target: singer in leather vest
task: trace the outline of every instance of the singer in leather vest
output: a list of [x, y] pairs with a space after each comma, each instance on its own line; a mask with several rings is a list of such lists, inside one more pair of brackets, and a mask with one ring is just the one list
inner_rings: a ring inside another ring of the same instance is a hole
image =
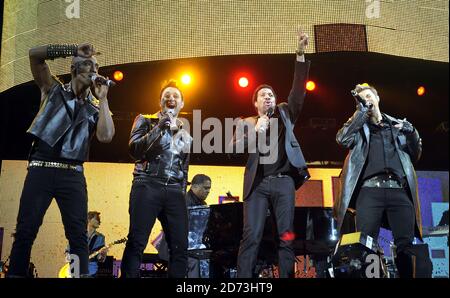
[[152, 115], [138, 115], [135, 120], [131, 131], [129, 144], [130, 154], [135, 160], [134, 177], [130, 197], [130, 224], [127, 244], [123, 255], [121, 267], [122, 277], [133, 278], [139, 277], [142, 256], [157, 217], [161, 223], [169, 246], [170, 258], [167, 276], [180, 278], [185, 277], [187, 272], [187, 235], [188, 231], [187, 210], [184, 197], [186, 192], [191, 137], [182, 127], [182, 122], [176, 117], [184, 104], [181, 92], [174, 81], [170, 81], [161, 89], [161, 111]]
[[[100, 142], [109, 143], [112, 139], [115, 132], [107, 98], [108, 86], [92, 80], [93, 75], [106, 79], [97, 74], [98, 67], [93, 46], [89, 44], [80, 45], [48, 45], [32, 48], [29, 53], [31, 69], [34, 79], [41, 92], [41, 105], [38, 113], [27, 132], [33, 136], [33, 142], [29, 157], [28, 171], [22, 191], [16, 228], [16, 235], [11, 251], [9, 277], [26, 277], [32, 247], [45, 213], [54, 197], [57, 201], [70, 247], [70, 253], [79, 257], [79, 276], [88, 277], [88, 247], [86, 234], [87, 210], [87, 188], [82, 165], [88, 158], [90, 140], [94, 134]], [[52, 75], [45, 60], [72, 56], [71, 74], [73, 79], [67, 84], [63, 84]]]
[[[306, 163], [298, 142], [294, 135], [293, 130], [303, 105], [306, 91], [305, 84], [308, 77], [310, 62], [305, 60], [303, 53], [308, 41], [307, 34], [300, 33], [298, 39], [298, 48], [295, 65], [295, 71], [292, 86], [287, 103], [276, 104], [276, 94], [269, 85], [262, 85], [256, 88], [253, 97], [253, 103], [258, 112], [258, 116], [245, 118], [238, 123], [232, 143], [233, 152], [238, 152], [239, 148], [246, 148], [249, 155], [244, 174], [244, 220], [243, 237], [241, 241], [238, 256], [238, 277], [246, 278], [255, 277], [256, 259], [264, 228], [267, 211], [271, 207], [277, 225], [279, 245], [278, 249], [280, 277], [293, 277], [295, 257], [292, 246], [293, 234], [293, 224], [295, 205], [295, 191], [310, 177], [307, 168]], [[265, 153], [260, 146], [265, 134], [266, 144], [271, 150]]]
[[[85, 105], [77, 107], [75, 104], [74, 95], [69, 84], [55, 83], [49, 94], [41, 105], [39, 112], [33, 121], [27, 132], [35, 137], [31, 154], [32, 159], [42, 141], [54, 149], [56, 145], [60, 146], [59, 154], [55, 158], [62, 161], [76, 161], [81, 164], [88, 159], [90, 141], [95, 130], [98, 119], [99, 109], [98, 100], [89, 92]], [[40, 160], [45, 159], [51, 160], [43, 156]]]
[[[342, 168], [340, 193], [334, 204], [334, 215], [337, 219], [337, 226], [340, 233], [346, 212], [349, 207], [356, 210], [356, 224], [357, 230], [371, 236], [377, 241], [380, 226], [391, 229], [397, 249], [397, 255], [405, 254], [411, 247], [415, 236], [421, 239], [422, 233], [420, 207], [417, 186], [417, 179], [413, 163], [419, 160], [422, 150], [422, 143], [417, 130], [405, 119], [401, 120], [380, 112], [378, 105], [379, 97], [374, 87], [366, 84], [356, 86], [357, 92], [362, 99], [357, 104], [357, 110], [338, 132], [335, 138], [338, 144], [350, 150]], [[410, 264], [397, 264], [401, 277], [412, 277], [411, 271], [404, 270], [405, 266], [411, 268]]]

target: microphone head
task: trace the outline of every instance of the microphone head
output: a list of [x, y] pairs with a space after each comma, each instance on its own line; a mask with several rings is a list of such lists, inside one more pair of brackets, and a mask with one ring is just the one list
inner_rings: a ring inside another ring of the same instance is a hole
[[273, 107], [269, 107], [266, 113], [266, 115], [270, 117], [273, 113], [274, 112], [274, 108]]
[[116, 83], [114, 81], [100, 77], [96, 74], [95, 73], [91, 75], [91, 79], [94, 83], [97, 82], [101, 84], [106, 85], [109, 87], [112, 87], [116, 85]]

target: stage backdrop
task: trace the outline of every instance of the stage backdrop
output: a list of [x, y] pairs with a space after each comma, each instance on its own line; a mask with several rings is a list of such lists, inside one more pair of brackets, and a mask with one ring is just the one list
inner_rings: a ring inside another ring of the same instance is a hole
[[[85, 163], [85, 174], [87, 181], [89, 201], [89, 210], [95, 210], [101, 212], [102, 223], [99, 231], [105, 234], [108, 243], [126, 236], [129, 224], [128, 205], [132, 178], [133, 164], [115, 163]], [[67, 243], [64, 234], [61, 218], [56, 202], [54, 200], [47, 212], [42, 226], [35, 242], [32, 253], [32, 261], [36, 266], [40, 277], [56, 277], [59, 269], [64, 263], [64, 253]], [[1, 260], [9, 255], [12, 242], [11, 234], [14, 230], [18, 209], [20, 196], [26, 172], [26, 161], [3, 161], [0, 179], [0, 227], [4, 227], [4, 236]], [[310, 168], [311, 178], [296, 194], [296, 206], [313, 207], [331, 207], [337, 192], [338, 178], [341, 169], [330, 169]], [[228, 191], [242, 202], [243, 175], [244, 167], [208, 166], [191, 165], [189, 169], [189, 181], [195, 174], [203, 173], [211, 177], [212, 181], [211, 192], [207, 200], [208, 205], [219, 204], [219, 196], [225, 196]], [[422, 203], [422, 216], [424, 225], [433, 226], [431, 206], [432, 202], [448, 202], [448, 172], [418, 172], [419, 178], [419, 191]], [[109, 254], [120, 260], [124, 249], [123, 244], [112, 247]], [[154, 239], [162, 229], [158, 221], [151, 232], [150, 240]], [[149, 242], [145, 252], [152, 253], [157, 252]]]
[[[111, 0], [105, 1], [81, 0], [6, 0], [4, 7], [0, 78], [0, 92], [33, 79], [29, 70], [28, 50], [33, 46], [51, 43], [71, 43], [92, 42], [102, 54], [98, 59], [100, 66], [170, 59], [210, 56], [252, 54], [275, 54], [294, 53], [296, 46], [295, 30], [300, 25], [311, 37], [311, 44], [306, 53], [320, 52], [320, 44], [331, 45], [337, 43], [345, 46], [341, 50], [355, 49], [347, 43], [362, 43], [355, 41], [356, 34], [350, 25], [344, 35], [336, 35], [332, 28], [328, 28], [330, 34], [320, 31], [327, 39], [315, 35], [314, 26], [326, 24], [361, 24], [361, 33], [365, 33], [367, 45], [357, 45], [372, 52], [430, 60], [448, 62], [448, 32], [449, 1], [437, 0], [392, 1], [362, 0], [319, 1], [315, 0], [242, 0], [224, 1], [220, 0], [160, 1]], [[68, 73], [67, 61], [62, 58], [49, 63], [55, 75]]]

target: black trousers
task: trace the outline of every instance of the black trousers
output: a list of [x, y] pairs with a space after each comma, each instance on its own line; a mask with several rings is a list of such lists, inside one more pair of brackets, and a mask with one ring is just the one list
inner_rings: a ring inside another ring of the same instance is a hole
[[278, 254], [279, 275], [283, 278], [293, 277], [294, 271], [295, 255], [292, 246], [292, 241], [283, 237], [288, 233], [293, 233], [293, 226], [295, 210], [295, 187], [293, 179], [289, 176], [281, 177], [265, 177], [255, 188], [246, 200], [244, 200], [244, 217], [243, 238], [240, 244], [238, 256], [237, 273], [239, 278], [249, 278], [253, 277], [255, 267], [260, 243], [263, 235], [265, 221], [269, 204], [271, 205], [275, 216], [279, 241]]
[[79, 256], [80, 266], [80, 275], [88, 275], [88, 257], [87, 228], [87, 191], [85, 178], [83, 173], [65, 169], [45, 168], [29, 168], [21, 195], [14, 242], [13, 243], [10, 258], [10, 265], [8, 273], [8, 277], [26, 277], [28, 270], [32, 246], [42, 223], [45, 214], [53, 198], [55, 198], [61, 213], [63, 223], [66, 237], [69, 242], [71, 253]]
[[121, 265], [121, 277], [139, 278], [140, 274], [140, 267], [144, 250], [146, 248], [150, 233], [157, 217], [161, 222], [169, 248], [169, 256], [168, 277], [181, 278], [186, 276], [187, 270], [188, 224], [187, 209], [184, 196], [180, 185], [164, 185], [150, 178], [136, 178], [133, 182], [130, 197], [129, 213], [130, 215], [130, 224], [128, 238], [124, 252]]
[[411, 199], [406, 189], [384, 188], [368, 188], [364, 187], [360, 188], [356, 203], [356, 223], [358, 231], [362, 232], [371, 236], [377, 241], [379, 233], [384, 213], [385, 212], [394, 238], [394, 242], [397, 247], [397, 253], [411, 247], [414, 239], [415, 221], [415, 210]]

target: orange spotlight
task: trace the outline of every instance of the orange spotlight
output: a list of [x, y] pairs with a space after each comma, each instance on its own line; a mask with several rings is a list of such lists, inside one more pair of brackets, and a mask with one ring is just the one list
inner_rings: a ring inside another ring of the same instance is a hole
[[248, 79], [245, 77], [240, 77], [238, 81], [239, 86], [243, 88], [244, 88], [248, 87], [249, 83]]
[[417, 89], [417, 93], [419, 96], [423, 96], [424, 95], [426, 90], [425, 91], [425, 87], [421, 86]]
[[182, 83], [186, 85], [190, 84], [191, 82], [191, 76], [188, 74], [184, 74], [183, 76], [182, 74], [181, 81]]
[[120, 81], [122, 80], [124, 76], [122, 72], [120, 71], [116, 71], [113, 73], [113, 77], [115, 81]]
[[315, 90], [316, 86], [315, 82], [313, 81], [308, 81], [306, 84], [306, 88], [308, 91], [312, 91]]

